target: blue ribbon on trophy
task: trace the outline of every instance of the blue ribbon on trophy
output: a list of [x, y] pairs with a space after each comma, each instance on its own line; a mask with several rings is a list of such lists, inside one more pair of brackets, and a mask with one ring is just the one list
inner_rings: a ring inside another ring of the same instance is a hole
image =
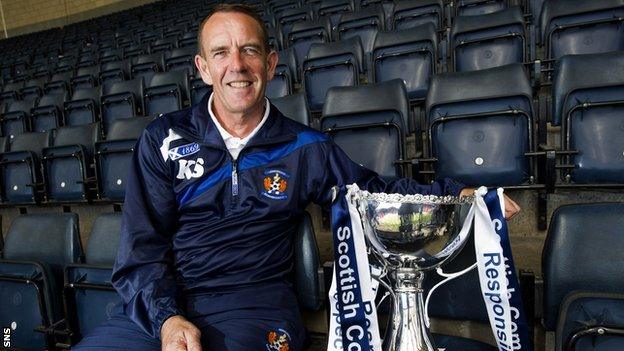
[[[332, 224], [335, 260], [333, 281], [329, 293], [331, 314], [328, 347], [327, 351], [352, 350], [382, 350], [374, 302], [378, 284], [388, 285], [379, 277], [392, 276], [399, 292], [389, 292], [397, 300], [404, 301], [394, 305], [396, 310], [403, 310], [400, 316], [391, 316], [391, 327], [401, 331], [387, 334], [383, 349], [435, 350], [428, 329], [429, 323], [426, 311], [429, 299], [437, 287], [477, 267], [479, 271], [480, 286], [494, 336], [500, 351], [533, 350], [524, 316], [518, 282], [514, 267], [504, 213], [501, 189], [489, 191], [484, 187], [478, 189], [463, 224], [453, 222], [451, 217], [457, 217], [457, 209], [464, 208], [464, 200], [448, 197], [438, 199], [434, 196], [387, 194], [371, 194], [361, 191], [356, 184], [334, 190], [334, 200], [332, 208]], [[402, 237], [407, 230], [424, 236], [425, 240], [448, 240], [442, 248], [433, 244], [440, 251], [427, 253], [425, 249], [417, 249], [418, 254], [398, 255], [391, 249], [385, 250], [385, 243], [371, 233], [377, 230], [389, 232], [393, 226], [400, 229]], [[463, 246], [472, 223], [474, 223], [476, 263], [460, 272], [446, 273], [438, 266]], [[437, 273], [447, 278], [431, 289], [427, 298], [427, 303], [423, 303], [421, 287], [423, 267], [430, 269], [437, 266]], [[368, 258], [369, 254], [381, 261], [394, 261], [394, 267], [378, 267], [378, 262], [370, 266]], [[454, 237], [437, 238], [448, 227], [453, 227]], [[375, 203], [373, 212], [381, 213], [380, 218], [370, 218], [376, 214], [367, 213], [366, 206], [371, 207], [370, 202]], [[449, 217], [444, 224], [434, 221], [445, 216]], [[414, 207], [421, 211], [404, 215]], [[421, 310], [407, 315], [406, 309]], [[401, 286], [396, 281], [408, 282]], [[407, 292], [414, 284], [417, 288]], [[450, 208], [455, 209], [449, 218]], [[372, 229], [371, 222], [379, 228]]]

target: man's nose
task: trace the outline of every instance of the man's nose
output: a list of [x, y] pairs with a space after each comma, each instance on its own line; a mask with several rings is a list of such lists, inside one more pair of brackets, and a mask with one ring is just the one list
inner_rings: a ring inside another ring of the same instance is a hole
[[245, 64], [243, 55], [238, 51], [236, 50], [231, 56], [230, 66], [230, 70], [236, 72], [240, 72], [244, 71], [246, 66]]

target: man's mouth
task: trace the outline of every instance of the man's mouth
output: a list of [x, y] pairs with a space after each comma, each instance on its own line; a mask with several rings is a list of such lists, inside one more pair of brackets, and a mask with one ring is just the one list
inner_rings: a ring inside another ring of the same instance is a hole
[[228, 86], [235, 88], [245, 88], [251, 85], [252, 85], [252, 83], [248, 81], [235, 81], [227, 83]]

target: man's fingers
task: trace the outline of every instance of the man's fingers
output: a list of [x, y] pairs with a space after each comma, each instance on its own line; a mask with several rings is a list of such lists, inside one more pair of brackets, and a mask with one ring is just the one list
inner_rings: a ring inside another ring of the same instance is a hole
[[508, 220], [512, 218], [518, 213], [519, 213], [521, 209], [512, 199], [505, 195], [504, 197], [505, 201], [505, 218]]
[[200, 333], [197, 331], [185, 331], [185, 335], [186, 341], [187, 351], [202, 351], [202, 349], [200, 341]]

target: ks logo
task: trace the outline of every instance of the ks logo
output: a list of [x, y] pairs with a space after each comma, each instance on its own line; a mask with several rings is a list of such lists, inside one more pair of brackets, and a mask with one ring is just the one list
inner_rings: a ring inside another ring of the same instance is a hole
[[204, 162], [203, 158], [199, 158], [196, 160], [189, 160], [181, 159], [177, 162], [179, 162], [179, 171], [176, 177], [178, 179], [186, 179], [188, 180], [192, 178], [197, 178], [201, 177], [204, 173], [204, 168], [203, 166]]

